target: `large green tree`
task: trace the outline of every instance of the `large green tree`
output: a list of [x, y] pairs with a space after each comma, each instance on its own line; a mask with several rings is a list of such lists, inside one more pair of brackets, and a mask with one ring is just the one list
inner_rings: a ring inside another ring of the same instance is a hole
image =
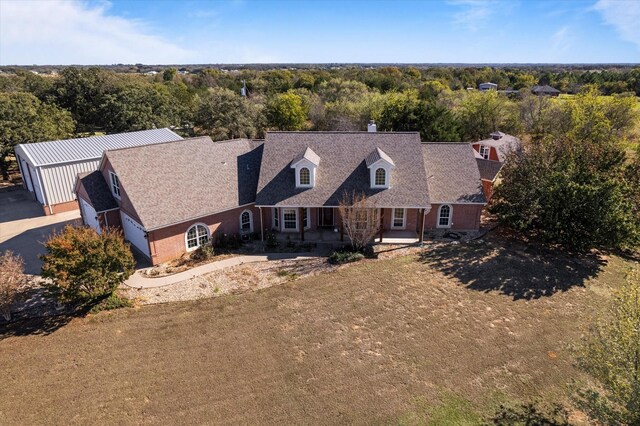
[[106, 131], [116, 133], [164, 127], [174, 124], [180, 124], [173, 115], [171, 99], [167, 87], [159, 84], [133, 84], [121, 87], [113, 92], [103, 96], [103, 102], [100, 107], [101, 120]]
[[498, 130], [510, 133], [516, 133], [518, 130], [517, 112], [516, 105], [505, 96], [494, 90], [490, 90], [485, 92], [471, 91], [464, 94], [462, 101], [457, 109], [462, 132], [465, 140], [473, 141], [487, 138], [491, 132]]
[[611, 425], [640, 425], [640, 270], [634, 270], [629, 276], [626, 284], [616, 292], [610, 309], [596, 321], [578, 351], [578, 365], [597, 380], [597, 385], [591, 388], [577, 390], [577, 404], [600, 424]]
[[308, 108], [305, 104], [303, 98], [299, 95], [289, 90], [288, 92], [276, 95], [271, 98], [267, 105], [266, 114], [269, 127], [281, 130], [293, 131], [305, 129], [308, 117]]
[[22, 143], [28, 143], [66, 138], [74, 132], [74, 123], [70, 113], [53, 105], [46, 104], [42, 102], [32, 94], [20, 92], [0, 93], [0, 171], [4, 180], [9, 178], [8, 172], [9, 166], [8, 157], [12, 152], [15, 145]]
[[517, 230], [537, 235], [547, 242], [582, 251], [594, 248], [623, 248], [637, 246], [640, 239], [640, 218], [636, 202], [640, 188], [633, 184], [624, 149], [620, 146], [615, 138], [600, 141], [597, 137], [579, 140], [568, 135], [563, 137], [551, 137], [533, 144], [523, 153], [509, 159], [501, 172], [502, 182], [495, 187], [491, 209], [498, 217], [501, 222]]
[[203, 95], [199, 99], [194, 119], [197, 134], [205, 134], [211, 136], [215, 140], [219, 140], [243, 137], [250, 138], [256, 137], [258, 132], [256, 122], [258, 113], [250, 103], [244, 98], [229, 89], [218, 88], [210, 89]]

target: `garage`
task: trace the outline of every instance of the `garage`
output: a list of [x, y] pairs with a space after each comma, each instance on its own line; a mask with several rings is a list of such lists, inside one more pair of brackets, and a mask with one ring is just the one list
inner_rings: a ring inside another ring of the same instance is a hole
[[74, 185], [78, 174], [89, 173], [98, 169], [99, 163], [104, 151], [172, 141], [181, 140], [181, 137], [169, 129], [163, 128], [124, 133], [63, 140], [18, 144], [15, 148], [15, 153], [22, 177], [24, 187], [30, 192], [31, 196], [43, 206], [44, 212], [47, 215], [78, 209], [78, 205], [74, 191]]
[[148, 258], [150, 258], [149, 246], [145, 229], [128, 215], [121, 211], [121, 217], [125, 239], [129, 241], [134, 247]]
[[85, 224], [95, 229], [98, 234], [101, 234], [101, 229], [96, 210], [88, 203], [84, 199], [80, 198], [80, 202], [82, 213], [82, 217]]

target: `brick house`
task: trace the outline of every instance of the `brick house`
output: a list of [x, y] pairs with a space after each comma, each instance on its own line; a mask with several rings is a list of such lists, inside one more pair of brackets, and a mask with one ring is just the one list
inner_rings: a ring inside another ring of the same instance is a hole
[[338, 206], [345, 194], [363, 193], [372, 204], [371, 212], [380, 223], [378, 242], [393, 241], [394, 237], [415, 243], [430, 229], [478, 230], [481, 211], [486, 202], [473, 149], [467, 144], [445, 143], [421, 143], [418, 132], [268, 132], [264, 141], [238, 139], [213, 143], [207, 136], [132, 148], [105, 151], [98, 172], [79, 174], [75, 188], [84, 222], [99, 231], [105, 226], [120, 226], [135, 249], [156, 264], [175, 258], [222, 234], [253, 235], [264, 239], [266, 232], [275, 232], [279, 237], [306, 240], [338, 240], [344, 238]]
[[504, 163], [509, 155], [522, 149], [522, 144], [519, 138], [499, 131], [491, 133], [490, 138], [476, 142], [471, 144], [475, 152], [476, 159], [481, 178], [482, 184], [487, 200], [491, 198], [494, 185], [499, 176], [499, 173]]

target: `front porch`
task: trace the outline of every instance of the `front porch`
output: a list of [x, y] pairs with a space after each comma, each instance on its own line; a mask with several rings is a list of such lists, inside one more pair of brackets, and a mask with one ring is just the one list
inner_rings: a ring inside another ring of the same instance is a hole
[[[283, 241], [342, 244], [349, 242], [349, 238], [344, 228], [338, 208], [325, 207], [321, 208], [300, 208], [272, 208], [267, 218], [271, 219], [266, 224], [268, 231], [274, 233], [276, 240]], [[422, 219], [421, 209], [401, 208], [379, 208], [374, 210], [375, 216], [373, 224], [378, 230], [372, 241], [375, 244], [413, 244], [420, 243], [419, 233], [423, 224]]]

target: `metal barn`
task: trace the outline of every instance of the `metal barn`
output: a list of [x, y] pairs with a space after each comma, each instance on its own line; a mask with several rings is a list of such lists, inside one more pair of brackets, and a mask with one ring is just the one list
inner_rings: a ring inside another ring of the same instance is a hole
[[104, 150], [118, 149], [143, 145], [174, 141], [183, 139], [168, 128], [156, 129], [100, 136], [23, 144], [15, 146], [15, 154], [23, 180], [23, 185], [43, 207], [44, 213], [48, 215], [78, 209], [74, 188], [76, 178], [79, 173], [97, 170]]

